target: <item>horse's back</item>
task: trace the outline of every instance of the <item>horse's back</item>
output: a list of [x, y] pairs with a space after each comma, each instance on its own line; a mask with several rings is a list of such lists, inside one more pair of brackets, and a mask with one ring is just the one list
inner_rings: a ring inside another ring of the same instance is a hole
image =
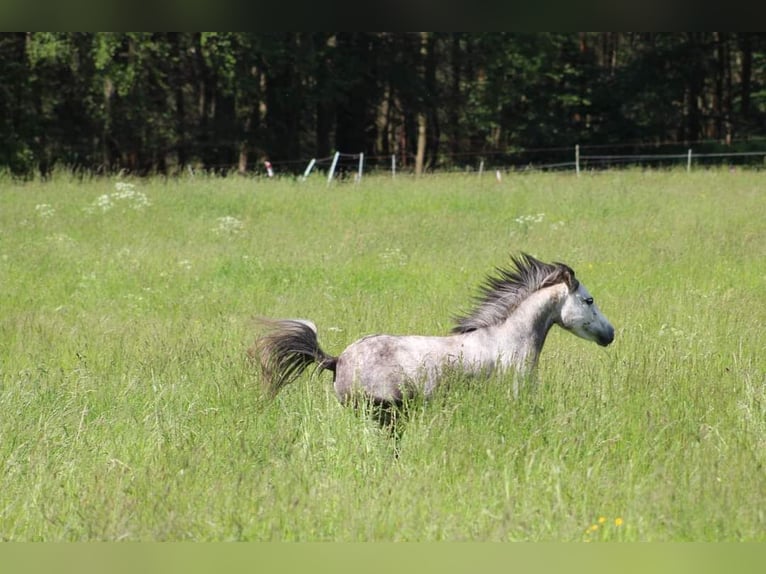
[[400, 402], [406, 394], [430, 390], [435, 373], [449, 354], [450, 342], [451, 337], [401, 336], [379, 334], [365, 336], [348, 346], [339, 356], [336, 368], [335, 387], [336, 393], [341, 402], [347, 402], [355, 392], [361, 392], [369, 398], [383, 402]]

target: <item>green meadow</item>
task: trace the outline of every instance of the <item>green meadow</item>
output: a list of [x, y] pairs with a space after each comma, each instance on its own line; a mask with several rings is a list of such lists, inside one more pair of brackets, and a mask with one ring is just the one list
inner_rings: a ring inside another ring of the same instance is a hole
[[[759, 171], [645, 171], [637, 169], [590, 174], [524, 174], [504, 176], [446, 175], [365, 178], [359, 185], [311, 180], [192, 177], [177, 179], [77, 179], [61, 173], [48, 182], [0, 181], [0, 538], [11, 541], [766, 541], [766, 173]], [[338, 405], [328, 373], [303, 377], [270, 402], [263, 398], [257, 372], [245, 358], [256, 332], [253, 317], [304, 317], [317, 323], [321, 346], [334, 355], [365, 333], [444, 334], [451, 328], [453, 315], [466, 310], [485, 275], [520, 251], [571, 265], [617, 330], [614, 344], [604, 349], [554, 328], [541, 355], [538, 388], [513, 399], [508, 379], [450, 380], [434, 398], [411, 407], [398, 445], [365, 414]]]

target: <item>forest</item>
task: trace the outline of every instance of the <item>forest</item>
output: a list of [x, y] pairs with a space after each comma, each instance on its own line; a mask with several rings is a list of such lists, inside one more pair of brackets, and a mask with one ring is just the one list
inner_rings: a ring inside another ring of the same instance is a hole
[[300, 173], [309, 158], [327, 158], [336, 151], [364, 154], [369, 166], [384, 165], [393, 155], [401, 168], [420, 173], [427, 170], [458, 168], [485, 157], [509, 165], [556, 160], [575, 145], [625, 150], [677, 145], [720, 150], [749, 149], [766, 135], [766, 34], [717, 32], [669, 33], [603, 32], [562, 33], [326, 32], [234, 33], [34, 33], [0, 33], [0, 169], [20, 177], [46, 177], [57, 167], [85, 173], [175, 174], [190, 169], [221, 173], [260, 173], [267, 159], [278, 173]]

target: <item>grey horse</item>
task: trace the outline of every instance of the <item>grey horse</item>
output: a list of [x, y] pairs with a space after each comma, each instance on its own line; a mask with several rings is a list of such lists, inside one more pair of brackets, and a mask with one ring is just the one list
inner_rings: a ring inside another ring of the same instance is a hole
[[573, 269], [562, 263], [547, 264], [523, 253], [511, 258], [511, 268], [499, 268], [484, 281], [472, 312], [458, 318], [451, 334], [446, 336], [394, 335], [378, 334], [364, 337], [352, 343], [338, 356], [329, 355], [319, 346], [316, 326], [310, 321], [302, 319], [262, 320], [265, 331], [248, 353], [260, 363], [263, 385], [272, 397], [314, 363], [319, 369], [334, 372], [334, 388], [339, 401], [345, 404], [362, 396], [377, 405], [400, 405], [405, 398], [419, 395], [427, 397], [433, 393], [446, 373], [455, 370], [469, 374], [489, 374], [495, 371], [515, 371], [513, 393], [518, 396], [520, 382], [534, 371], [550, 328], [555, 324], [584, 339], [606, 346], [614, 340], [614, 328], [600, 311], [590, 293], [576, 278]]

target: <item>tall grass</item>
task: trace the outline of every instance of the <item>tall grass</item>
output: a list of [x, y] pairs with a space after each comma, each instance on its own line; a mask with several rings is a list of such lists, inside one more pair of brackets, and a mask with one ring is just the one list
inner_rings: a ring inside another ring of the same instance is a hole
[[[695, 172], [625, 171], [588, 175], [528, 174], [496, 180], [457, 176], [364, 180], [361, 185], [217, 178], [80, 181], [61, 175], [46, 183], [0, 182], [0, 462], [0, 537], [12, 540], [766, 540], [766, 335], [766, 231], [762, 172]], [[540, 359], [540, 388], [514, 401], [505, 380], [452, 381], [433, 400], [413, 406], [395, 458], [391, 439], [363, 414], [337, 405], [328, 374], [302, 378], [271, 402], [262, 401], [257, 374], [243, 357], [253, 337], [252, 316], [305, 317], [317, 323], [323, 348], [336, 354], [357, 337], [374, 332], [444, 334], [486, 273], [519, 250], [571, 264], [617, 329], [616, 342], [607, 350], [553, 330]]]

